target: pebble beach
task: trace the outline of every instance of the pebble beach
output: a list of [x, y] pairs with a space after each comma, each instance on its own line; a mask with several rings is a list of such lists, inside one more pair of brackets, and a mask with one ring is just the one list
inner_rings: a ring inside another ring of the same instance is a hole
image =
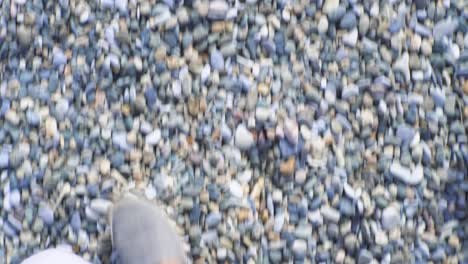
[[61, 0], [0, 0], [0, 263], [17, 263], [40, 250], [65, 244], [91, 263], [113, 263], [107, 214], [118, 196], [125, 191], [134, 191], [162, 207], [184, 240], [190, 263], [341, 263], [352, 264], [389, 263], [468, 263], [468, 0]]

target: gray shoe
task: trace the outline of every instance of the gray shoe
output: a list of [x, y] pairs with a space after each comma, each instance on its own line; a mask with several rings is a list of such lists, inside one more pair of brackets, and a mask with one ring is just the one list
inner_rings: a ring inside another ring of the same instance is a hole
[[136, 263], [141, 264], [172, 263], [185, 263], [185, 259], [181, 240], [170, 225], [167, 218], [160, 209], [146, 201], [141, 200], [135, 197], [127, 196], [117, 203], [114, 207], [111, 216], [111, 222], [112, 244], [118, 255], [119, 263], [126, 264]]

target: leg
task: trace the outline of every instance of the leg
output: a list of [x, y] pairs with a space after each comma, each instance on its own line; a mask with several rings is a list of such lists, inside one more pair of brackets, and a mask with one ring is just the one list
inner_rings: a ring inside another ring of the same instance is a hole
[[124, 264], [137, 263], [145, 264], [168, 263], [184, 263], [184, 256], [182, 248], [182, 244], [178, 236], [171, 227], [168, 221], [160, 209], [148, 202], [132, 197], [126, 197], [118, 202], [113, 209], [111, 222], [112, 226], [112, 243], [114, 248], [119, 256], [119, 260]]

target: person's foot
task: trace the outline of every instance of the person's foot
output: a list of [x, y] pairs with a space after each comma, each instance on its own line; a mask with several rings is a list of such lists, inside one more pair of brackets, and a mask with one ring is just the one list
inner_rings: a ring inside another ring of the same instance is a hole
[[181, 240], [170, 225], [166, 217], [160, 209], [146, 201], [127, 195], [114, 206], [111, 214], [112, 244], [117, 253], [120, 263], [124, 264], [137, 263], [141, 264], [174, 263], [184, 263], [185, 261]]

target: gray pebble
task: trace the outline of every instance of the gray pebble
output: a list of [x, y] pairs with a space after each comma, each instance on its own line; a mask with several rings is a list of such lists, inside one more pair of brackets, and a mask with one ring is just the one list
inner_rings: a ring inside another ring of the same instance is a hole
[[320, 208], [320, 212], [326, 221], [327, 220], [336, 223], [340, 220], [340, 215], [339, 211], [332, 207], [325, 205]]
[[392, 205], [390, 205], [383, 210], [382, 213], [381, 221], [383, 229], [388, 230], [390, 230], [400, 225], [400, 214], [398, 210]]
[[357, 25], [357, 20], [356, 15], [352, 11], [348, 12], [341, 18], [340, 25], [341, 28], [349, 30], [355, 28]]
[[208, 17], [215, 20], [220, 20], [225, 19], [228, 11], [229, 7], [227, 2], [222, 0], [215, 0], [210, 2], [209, 7], [208, 13]]
[[300, 239], [296, 239], [293, 243], [292, 247], [292, 251], [294, 252], [295, 257], [301, 259], [305, 257], [307, 250], [307, 242], [304, 240]]
[[8, 168], [9, 162], [9, 153], [4, 150], [0, 150], [0, 169], [3, 169]]
[[407, 184], [411, 185], [415, 185], [420, 183], [423, 179], [424, 177], [424, 173], [423, 168], [419, 165], [418, 165], [412, 170], [403, 166], [397, 162], [394, 162], [390, 167], [390, 172], [393, 176]]
[[235, 134], [235, 143], [237, 147], [241, 150], [247, 150], [249, 149], [255, 144], [253, 136], [250, 132], [243, 124], [237, 126]]
[[217, 226], [220, 222], [222, 218], [222, 215], [218, 212], [213, 212], [208, 215], [205, 220], [205, 223], [208, 228], [211, 228]]
[[217, 50], [213, 50], [210, 54], [210, 61], [211, 67], [213, 70], [222, 71], [224, 68], [224, 60], [223, 56], [221, 52]]
[[41, 203], [38, 210], [38, 215], [46, 225], [52, 225], [54, 222], [54, 213], [51, 207], [44, 203]]

